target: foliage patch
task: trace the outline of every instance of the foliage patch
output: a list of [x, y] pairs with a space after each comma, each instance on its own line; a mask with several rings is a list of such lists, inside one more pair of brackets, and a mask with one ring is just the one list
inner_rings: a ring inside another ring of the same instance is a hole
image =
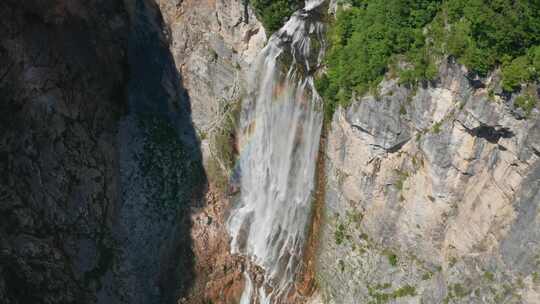
[[269, 35], [281, 28], [288, 18], [297, 10], [303, 7], [304, 3], [304, 0], [250, 0], [251, 4], [255, 11], [259, 20], [263, 23], [268, 35]]
[[337, 106], [347, 106], [354, 96], [358, 96], [375, 89], [387, 72], [399, 78], [400, 83], [415, 86], [419, 82], [436, 79], [438, 62], [449, 55], [455, 58], [462, 64], [469, 68], [472, 74], [485, 76], [497, 66], [502, 66], [503, 84], [504, 91], [510, 92], [519, 88], [520, 84], [537, 80], [540, 72], [540, 2], [521, 0], [373, 0], [342, 0], [340, 8], [329, 32], [330, 47], [326, 57], [326, 72], [316, 80], [317, 89], [325, 101], [325, 117], [328, 122]]

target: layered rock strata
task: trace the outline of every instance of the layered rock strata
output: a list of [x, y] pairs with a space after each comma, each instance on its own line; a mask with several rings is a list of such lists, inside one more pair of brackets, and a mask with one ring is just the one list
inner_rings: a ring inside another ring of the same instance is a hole
[[326, 163], [325, 214], [317, 273], [323, 298], [329, 303], [537, 303], [540, 299], [539, 261], [540, 201], [540, 117], [537, 111], [527, 118], [513, 105], [516, 96], [501, 95], [497, 73], [486, 79], [469, 79], [465, 70], [450, 60], [441, 63], [438, 81], [413, 89], [400, 86], [395, 79], [387, 79], [379, 87], [380, 96], [367, 96], [354, 101], [352, 105], [335, 113], [327, 134]]

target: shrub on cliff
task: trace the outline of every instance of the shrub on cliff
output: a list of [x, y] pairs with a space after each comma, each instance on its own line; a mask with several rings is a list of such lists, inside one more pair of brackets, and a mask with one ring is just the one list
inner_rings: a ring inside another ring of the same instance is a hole
[[503, 89], [510, 92], [519, 88], [521, 84], [536, 80], [540, 75], [540, 46], [536, 46], [528, 50], [527, 54], [516, 58], [503, 64], [502, 71], [503, 79]]
[[425, 44], [422, 28], [434, 17], [438, 9], [440, 1], [428, 1], [384, 0], [362, 1], [348, 1], [351, 6], [347, 9], [338, 11], [336, 19], [329, 32], [329, 41], [331, 46], [326, 56], [327, 74], [317, 82], [318, 89], [327, 103], [327, 119], [337, 104], [346, 105], [349, 101], [353, 93], [362, 94], [381, 81], [394, 54], [401, 54], [410, 53], [416, 64], [414, 68], [403, 71], [405, 77], [412, 79], [434, 74], [433, 69], [422, 50]]
[[257, 16], [262, 23], [266, 30], [268, 35], [270, 35], [274, 32], [278, 30], [295, 11], [303, 7], [304, 3], [304, 0], [250, 0], [252, 5], [256, 12]]

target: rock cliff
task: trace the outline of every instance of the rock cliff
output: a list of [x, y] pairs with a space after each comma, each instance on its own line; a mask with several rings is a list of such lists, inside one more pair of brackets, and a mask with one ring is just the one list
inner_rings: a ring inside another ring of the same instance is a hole
[[235, 136], [241, 100], [245, 93], [247, 71], [255, 57], [264, 46], [266, 41], [265, 30], [255, 16], [251, 8], [241, 0], [168, 1], [160, 0], [158, 3], [167, 25], [167, 36], [170, 42], [170, 49], [175, 61], [176, 68], [183, 77], [183, 85], [189, 94], [194, 126], [200, 139], [204, 166], [208, 176], [209, 187], [204, 204], [201, 208], [194, 209], [191, 215], [193, 226], [191, 230], [195, 260], [195, 270], [196, 276], [190, 294], [183, 297], [180, 303], [238, 303], [244, 286], [243, 270], [246, 265], [241, 256], [231, 256], [229, 245], [230, 239], [226, 230], [226, 222], [231, 203], [231, 195], [235, 193], [233, 171], [238, 152]]
[[[241, 260], [230, 256], [224, 225], [228, 201], [224, 194], [232, 163], [235, 118], [243, 88], [245, 71], [267, 39], [264, 30], [243, 1], [92, 1], [88, 3], [58, 0], [48, 3], [7, 1], [1, 4], [2, 24], [0, 49], [2, 102], [1, 155], [2, 172], [0, 298], [4, 303], [33, 303], [39, 300], [46, 303], [150, 303], [201, 302], [209, 300], [231, 302], [242, 291]], [[201, 164], [213, 173], [209, 191], [206, 197], [206, 177]], [[230, 151], [224, 158], [222, 148]]]
[[191, 123], [189, 97], [182, 87], [182, 79], [175, 67], [159, 9], [152, 1], [3, 1], [0, 5], [0, 83], [2, 120], [0, 130], [0, 166], [2, 174], [0, 187], [0, 303], [173, 303], [190, 288], [194, 276], [190, 232], [191, 227], [190, 208], [202, 200], [205, 182], [198, 143]]
[[539, 115], [537, 111], [527, 119], [512, 105], [516, 97], [501, 95], [497, 73], [485, 79], [469, 79], [465, 69], [449, 60], [440, 64], [438, 80], [415, 89], [398, 85], [396, 79], [387, 79], [380, 84], [378, 96], [367, 96], [354, 101], [348, 108], [337, 110], [328, 128], [324, 170], [326, 179], [324, 216], [317, 272], [323, 297], [327, 303], [538, 303], [540, 299], [538, 242], [540, 193]]
[[174, 57], [177, 69], [184, 77], [184, 86], [188, 90], [191, 99], [193, 120], [202, 142], [205, 157], [219, 157], [211, 146], [211, 137], [223, 127], [225, 119], [232, 105], [239, 102], [241, 97], [245, 92], [245, 82], [246, 72], [249, 66], [266, 42], [266, 35], [264, 29], [249, 6], [245, 6], [243, 0], [208, 0], [198, 1], [192, 0], [178, 1], [159, 0], [158, 2], [168, 27], [168, 33], [171, 44], [171, 51]]

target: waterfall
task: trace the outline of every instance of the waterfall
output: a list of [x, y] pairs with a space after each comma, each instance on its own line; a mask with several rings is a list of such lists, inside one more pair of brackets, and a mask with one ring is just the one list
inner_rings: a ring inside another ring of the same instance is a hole
[[247, 96], [243, 101], [240, 123], [239, 142], [241, 149], [239, 161], [240, 181], [240, 197], [228, 220], [228, 229], [232, 239], [231, 246], [233, 253], [244, 255], [264, 270], [264, 283], [258, 289], [247, 272], [246, 277], [247, 281], [241, 303], [279, 303], [286, 297], [291, 288], [301, 262], [310, 216], [316, 161], [322, 124], [322, 100], [315, 90], [312, 74], [319, 65], [324, 51], [323, 26], [317, 15], [317, 10], [325, 0], [307, 0], [304, 8], [294, 14], [284, 26], [271, 37], [267, 45], [260, 53], [250, 72]]

